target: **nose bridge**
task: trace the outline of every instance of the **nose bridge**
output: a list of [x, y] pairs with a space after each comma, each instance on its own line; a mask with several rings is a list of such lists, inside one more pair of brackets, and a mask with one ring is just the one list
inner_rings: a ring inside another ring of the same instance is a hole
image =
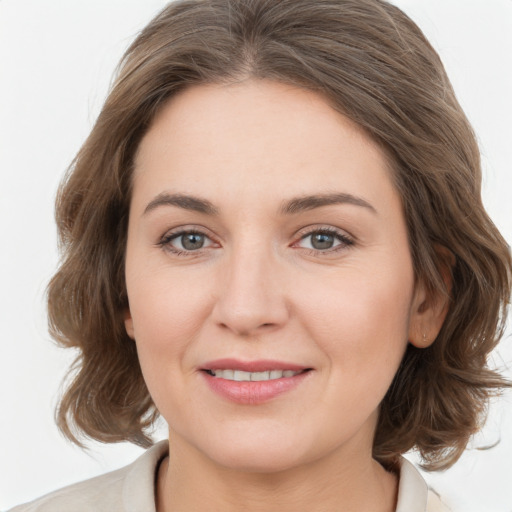
[[280, 272], [278, 259], [268, 240], [244, 238], [234, 243], [226, 258], [225, 268], [220, 277], [218, 298], [216, 306], [216, 321], [238, 334], [249, 334], [264, 328], [268, 329], [280, 325], [285, 321], [288, 314]]

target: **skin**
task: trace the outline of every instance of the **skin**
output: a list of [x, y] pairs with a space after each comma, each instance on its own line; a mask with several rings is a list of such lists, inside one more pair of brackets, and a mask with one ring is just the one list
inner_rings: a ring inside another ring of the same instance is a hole
[[[248, 80], [232, 85], [200, 85], [185, 90], [164, 106], [140, 144], [136, 158], [126, 257], [126, 280], [130, 307], [125, 319], [126, 331], [135, 340], [144, 377], [157, 407], [169, 424], [170, 458], [161, 465], [158, 476], [157, 503], [158, 512], [195, 510], [256, 511], [273, 509], [281, 511], [394, 511], [398, 481], [372, 458], [372, 444], [379, 407], [409, 342], [421, 347], [429, 344], [440, 328], [446, 311], [442, 303], [427, 301], [423, 287], [415, 281], [401, 201], [393, 185], [388, 160], [382, 149], [346, 118], [332, 109], [318, 94], [274, 82]], [[238, 405], [212, 392], [199, 368], [207, 361], [226, 357], [244, 360], [277, 359], [314, 368], [297, 388], [260, 405]], [[347, 193], [368, 205], [341, 202], [288, 214], [279, 213], [283, 203], [300, 195]], [[210, 200], [219, 213], [212, 215], [161, 202], [162, 194], [179, 194]], [[170, 236], [192, 227], [205, 235], [202, 248], [185, 251], [183, 238]], [[329, 249], [315, 245], [314, 233], [326, 228], [338, 230]]]

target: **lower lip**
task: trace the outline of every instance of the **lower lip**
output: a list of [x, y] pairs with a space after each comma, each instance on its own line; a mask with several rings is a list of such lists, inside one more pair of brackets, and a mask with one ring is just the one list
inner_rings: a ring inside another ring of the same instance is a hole
[[215, 377], [206, 372], [202, 371], [204, 377], [211, 390], [225, 398], [235, 403], [247, 405], [258, 405], [269, 401], [279, 396], [296, 388], [312, 371], [307, 371], [300, 373], [292, 377], [286, 377], [264, 381], [236, 381]]

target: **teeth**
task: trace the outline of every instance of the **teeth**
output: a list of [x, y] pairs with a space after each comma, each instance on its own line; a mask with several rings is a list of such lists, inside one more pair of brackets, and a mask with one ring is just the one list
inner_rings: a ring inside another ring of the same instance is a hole
[[224, 369], [222, 370], [210, 370], [210, 373], [217, 378], [222, 378], [227, 380], [242, 381], [265, 381], [277, 379], [285, 377], [286, 378], [302, 373], [300, 371], [284, 370], [274, 370], [259, 372], [249, 372], [238, 370]]
[[246, 381], [251, 380], [250, 377], [251, 374], [248, 372], [236, 370], [234, 371], [233, 380], [238, 381]]
[[229, 380], [233, 380], [234, 378], [234, 371], [232, 370], [224, 370], [224, 378]]
[[270, 374], [269, 370], [264, 372], [255, 372], [251, 374], [250, 375], [250, 380], [253, 381], [260, 381], [269, 380], [270, 378]]

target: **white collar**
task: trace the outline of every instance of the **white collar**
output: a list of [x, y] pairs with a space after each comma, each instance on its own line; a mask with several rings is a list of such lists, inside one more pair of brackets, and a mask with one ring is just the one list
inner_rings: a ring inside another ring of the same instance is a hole
[[[155, 512], [154, 501], [155, 472], [160, 461], [168, 452], [168, 441], [163, 441], [154, 445], [133, 463], [126, 477], [123, 488], [123, 501], [126, 512], [139, 512], [143, 510], [147, 512]], [[426, 483], [414, 465], [402, 456], [399, 461], [400, 473], [397, 505], [396, 512], [425, 512], [427, 506], [428, 488]], [[153, 504], [152, 508], [148, 507]]]
[[396, 512], [425, 512], [427, 506], [428, 492], [428, 487], [425, 481], [413, 464], [403, 457], [400, 457], [400, 473], [397, 505]]

